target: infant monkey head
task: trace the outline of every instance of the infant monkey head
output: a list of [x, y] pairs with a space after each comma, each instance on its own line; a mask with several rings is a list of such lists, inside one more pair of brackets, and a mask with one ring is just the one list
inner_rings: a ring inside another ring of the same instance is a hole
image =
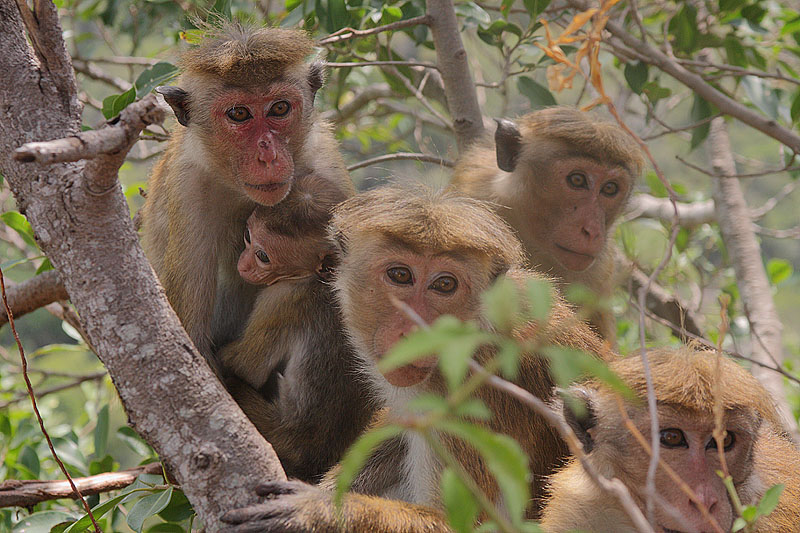
[[324, 280], [330, 280], [335, 265], [334, 246], [327, 240], [326, 227], [331, 215], [331, 209], [346, 198], [342, 191], [326, 182], [310, 175], [297, 180], [296, 193], [278, 205], [270, 207], [258, 206], [248, 219], [244, 234], [245, 248], [240, 255], [238, 265], [239, 274], [247, 282], [256, 285], [271, 285], [279, 281], [298, 280], [316, 276]]

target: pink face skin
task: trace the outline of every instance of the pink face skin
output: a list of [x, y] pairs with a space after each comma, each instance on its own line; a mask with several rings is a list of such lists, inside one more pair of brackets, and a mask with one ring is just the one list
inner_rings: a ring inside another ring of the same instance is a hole
[[566, 270], [583, 271], [590, 267], [605, 247], [608, 229], [620, 212], [627, 198], [631, 180], [624, 168], [616, 166], [608, 166], [590, 158], [573, 156], [554, 160], [549, 173], [550, 178], [545, 180], [537, 194], [540, 198], [537, 202], [537, 213], [528, 213], [532, 234], [539, 236], [540, 243]]
[[[700, 504], [704, 506], [724, 531], [730, 531], [734, 518], [733, 509], [722, 481], [716, 472], [721, 469], [718, 450], [712, 434], [714, 427], [713, 419], [710, 414], [698, 415], [664, 406], [659, 406], [659, 422], [661, 429], [661, 457], [683, 480], [696, 495]], [[660, 533], [711, 533], [713, 529], [698, 507], [668, 476], [663, 469], [658, 469], [656, 477], [656, 490], [677, 512], [677, 516], [666, 511], [663, 506], [656, 505], [655, 519]], [[728, 432], [723, 447], [726, 462], [735, 486], [739, 486], [749, 477], [752, 470], [750, 451], [752, 447], [752, 424], [747, 424], [743, 417], [732, 416], [725, 419], [722, 424]], [[644, 465], [639, 469], [642, 474], [632, 481], [632, 486], [645, 487], [648, 456], [630, 437], [630, 449], [626, 449], [625, 463]], [[635, 424], [646, 436], [649, 429], [649, 416], [642, 416]]]
[[[450, 314], [466, 319], [471, 315], [471, 281], [463, 262], [457, 261], [444, 255], [427, 257], [409, 253], [395, 257], [381, 265], [374, 273], [386, 298], [391, 295], [407, 305], [427, 323], [431, 323], [443, 314]], [[418, 325], [405, 312], [390, 305], [386, 309], [383, 319], [376, 329], [372, 340], [375, 353], [384, 355], [399, 340], [417, 329]], [[418, 384], [427, 378], [437, 365], [437, 357], [431, 356], [383, 374], [390, 384], [399, 387], [406, 387]]]
[[274, 233], [257, 223], [252, 215], [247, 224], [244, 237], [245, 249], [240, 255], [237, 267], [240, 275], [246, 282], [255, 285], [271, 285], [283, 280], [294, 280], [303, 279], [316, 275], [326, 254], [319, 239], [309, 238], [294, 238]]
[[257, 93], [241, 90], [226, 92], [216, 100], [211, 109], [213, 128], [225, 149], [222, 153], [227, 153], [239, 185], [254, 202], [264, 205], [273, 205], [281, 201], [288, 193], [293, 183], [294, 164], [292, 148], [302, 140], [301, 121], [303, 113], [303, 98], [301, 92], [291, 83], [272, 85], [267, 93]]

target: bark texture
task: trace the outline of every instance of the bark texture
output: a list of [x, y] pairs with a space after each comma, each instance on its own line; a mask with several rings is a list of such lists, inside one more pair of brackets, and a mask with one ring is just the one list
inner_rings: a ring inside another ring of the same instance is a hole
[[[128, 413], [131, 425], [155, 448], [180, 483], [208, 531], [218, 530], [218, 517], [224, 510], [256, 502], [255, 486], [268, 480], [285, 478], [271, 447], [263, 440], [216, 379], [183, 330], [140, 247], [120, 186], [110, 186], [129, 146], [116, 153], [102, 154], [92, 160], [45, 165], [38, 162], [23, 163], [11, 157], [15, 150], [27, 142], [73, 137], [80, 131], [81, 113], [72, 67], [61, 34], [56, 8], [50, 1], [34, 0], [32, 13], [24, 1], [0, 0], [0, 69], [6, 77], [0, 87], [0, 170], [8, 181], [20, 209], [29, 219], [40, 245], [57, 270], [83, 322], [93, 347], [107, 368]], [[143, 117], [158, 117], [152, 94], [134, 111], [124, 114], [113, 128], [144, 127]], [[26, 39], [26, 26], [33, 47]]]
[[[781, 366], [783, 361], [782, 326], [775, 307], [759, 244], [753, 229], [750, 214], [739, 180], [735, 178], [718, 178], [713, 181], [713, 195], [719, 226], [733, 265], [744, 308], [750, 323], [752, 358], [763, 363]], [[712, 120], [707, 145], [711, 164], [715, 172], [725, 175], [734, 175], [736, 171], [726, 124], [722, 117]], [[767, 389], [776, 401], [787, 428], [792, 432], [796, 441], [798, 428], [787, 402], [784, 387], [784, 378], [777, 372], [755, 365], [751, 371]]]
[[427, 15], [431, 18], [429, 23], [432, 33], [437, 57], [437, 61], [444, 85], [447, 102], [452, 118], [458, 149], [461, 153], [473, 142], [481, 137], [484, 132], [482, 116], [473, 79], [469, 69], [466, 52], [459, 33], [458, 24], [454, 9], [453, 0], [427, 0]]
[[[57, 301], [70, 299], [60, 279], [57, 271], [52, 270], [43, 273], [7, 289], [7, 299], [13, 315], [16, 318]], [[0, 326], [8, 322], [8, 317], [4, 308], [0, 307]]]

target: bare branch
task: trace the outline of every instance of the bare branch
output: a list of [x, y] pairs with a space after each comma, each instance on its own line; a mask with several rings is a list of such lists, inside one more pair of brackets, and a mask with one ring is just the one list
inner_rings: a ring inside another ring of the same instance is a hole
[[107, 57], [102, 57], [92, 58], [92, 62], [103, 63], [108, 63], [122, 65], [135, 65], [152, 66], [163, 60], [152, 58], [125, 56], [109, 56]]
[[768, 228], [755, 224], [754, 225], [755, 231], [759, 234], [775, 238], [786, 239], [784, 238], [793, 239], [800, 239], [800, 226], [794, 226], [796, 227], [781, 230], [777, 229]]
[[[35, 391], [35, 395], [37, 399], [78, 386], [83, 383], [89, 381], [93, 381], [103, 379], [107, 374], [106, 370], [74, 378], [70, 381], [53, 386], [49, 388]], [[7, 401], [0, 403], [0, 409], [6, 409], [10, 406], [28, 398], [28, 392], [20, 392]]]
[[137, 140], [140, 132], [147, 125], [163, 121], [165, 117], [165, 111], [158, 103], [154, 94], [150, 94], [143, 99], [130, 105], [122, 111], [121, 117], [111, 122], [104, 128], [82, 132], [69, 137], [49, 141], [27, 143], [16, 150], [13, 157], [18, 161], [27, 163], [34, 162], [49, 164], [95, 158], [100, 155], [113, 154], [127, 148]]
[[[702, 69], [715, 69], [730, 72], [730, 75], [744, 76], [749, 75], [764, 78], [771, 78], [795, 84], [800, 85], [800, 80], [783, 74], [778, 70], [774, 73], [758, 70], [752, 70], [732, 65], [722, 64], [717, 64], [707, 61], [693, 60], [681, 58], [676, 58], [677, 62], [685, 66], [698, 67]], [[705, 77], [705, 79], [715, 79], [726, 76], [726, 74], [722, 74], [710, 77]]]
[[[13, 314], [17, 318], [56, 301], [70, 299], [56, 270], [51, 270], [38, 275], [23, 282], [10, 287], [8, 291], [8, 302]], [[8, 321], [8, 317], [4, 309], [0, 309], [0, 327]]]
[[678, 218], [677, 222], [681, 227], [692, 228], [703, 224], [716, 222], [716, 217], [713, 200], [709, 200], [690, 203], [677, 202], [673, 205], [669, 198], [659, 198], [646, 194], [637, 194], [631, 198], [623, 220], [628, 221], [638, 218], [650, 218], [660, 220], [667, 223], [672, 223], [675, 218], [675, 206], [677, 206]]
[[416, 17], [365, 30], [358, 30], [350, 28], [344, 28], [323, 39], [319, 40], [317, 44], [320, 46], [331, 44], [350, 39], [354, 37], [363, 37], [389, 31], [393, 31], [419, 25], [430, 25], [430, 18], [427, 14]]
[[434, 69], [438, 70], [438, 66], [432, 63], [415, 61], [393, 60], [391, 61], [371, 61], [349, 62], [328, 62], [326, 65], [333, 68], [348, 68], [374, 66], [396, 66], [419, 67]]
[[422, 162], [428, 162], [451, 168], [456, 165], [453, 161], [437, 156], [420, 153], [404, 153], [399, 153], [389, 154], [365, 160], [347, 167], [347, 171], [351, 171], [368, 166], [389, 161], [398, 160], [412, 160]]
[[76, 72], [78, 72], [98, 81], [102, 81], [114, 87], [123, 92], [129, 90], [133, 85], [125, 79], [110, 75], [95, 65], [83, 60], [73, 59], [73, 66]]
[[474, 81], [470, 73], [467, 55], [462, 42], [452, 0], [427, 0], [426, 10], [433, 37], [439, 68], [444, 85], [447, 103], [452, 119], [459, 152], [463, 152], [467, 147], [482, 136], [484, 132], [483, 121]]
[[[739, 181], [733, 178], [722, 178], [711, 182], [721, 232], [732, 261], [745, 312], [751, 325], [752, 353], [754, 358], [780, 366], [783, 359], [783, 350], [781, 337], [782, 327], [772, 296], [771, 290], [747, 205]], [[735, 166], [726, 125], [723, 119], [719, 118], [712, 122], [708, 140], [709, 158], [715, 173], [726, 175], [735, 174]], [[782, 376], [764, 371], [759, 367], [753, 367], [753, 373], [771, 394], [775, 400], [786, 428], [798, 439], [798, 428], [787, 402]]]
[[[75, 497], [67, 481], [13, 480], [8, 480], [0, 483], [0, 508], [16, 506], [29, 507], [41, 502], [57, 499]], [[132, 484], [141, 473], [154, 474], [159, 474], [163, 471], [160, 463], [151, 463], [118, 472], [109, 472], [87, 477], [72, 479], [83, 495], [92, 495], [122, 489]]]
[[[716, 169], [712, 170], [705, 169], [688, 161], [681, 156], [675, 155], [676, 159], [685, 165], [710, 177], [717, 178], [734, 178], [738, 179], [745, 178], [755, 178], [783, 172], [791, 172], [800, 170], [800, 166], [785, 166], [782, 168], [774, 169], [770, 169], [753, 173], [741, 173], [737, 174], [735, 170], [735, 166], [727, 170], [720, 170]], [[720, 173], [723, 172], [732, 172], [732, 175], [725, 175]]]
[[365, 87], [355, 94], [351, 100], [341, 106], [338, 110], [332, 109], [321, 113], [321, 118], [338, 124], [343, 122], [376, 99], [383, 97], [393, 96], [395, 93], [388, 84], [383, 83], [371, 85]]

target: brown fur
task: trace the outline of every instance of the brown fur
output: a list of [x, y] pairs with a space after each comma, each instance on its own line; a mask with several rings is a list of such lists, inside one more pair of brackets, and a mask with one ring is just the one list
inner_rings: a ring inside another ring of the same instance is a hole
[[[614, 284], [614, 262], [610, 247], [604, 246], [592, 265], [583, 271], [569, 270], [545, 246], [553, 239], [555, 230], [563, 224], [576, 225], [571, 219], [569, 201], [559, 188], [564, 176], [553, 174], [552, 167], [562, 159], [575, 156], [583, 157], [611, 168], [619, 168], [625, 188], [618, 204], [607, 208], [604, 239], [613, 235], [613, 222], [621, 214], [636, 178], [642, 171], [643, 157], [634, 141], [616, 125], [600, 120], [592, 115], [567, 107], [551, 107], [531, 113], [515, 120], [522, 140], [515, 170], [509, 174], [498, 168], [494, 140], [487, 137], [476, 144], [461, 156], [453, 176], [452, 187], [470, 196], [498, 204], [497, 212], [516, 230], [532, 266], [554, 276], [566, 284], [579, 283], [588, 287], [601, 298], [610, 297]], [[591, 321], [604, 338], [614, 341], [616, 331], [613, 316], [605, 310], [592, 316]], [[564, 207], [554, 215], [553, 205]]]
[[[772, 399], [750, 373], [726, 357], [720, 361], [720, 401], [724, 411], [723, 424], [738, 437], [733, 448], [725, 455], [740, 499], [744, 505], [757, 503], [767, 488], [779, 482], [787, 485], [774, 514], [758, 520], [755, 532], [796, 532], [800, 519], [800, 453], [783, 433]], [[698, 427], [713, 428], [714, 383], [717, 378], [716, 354], [687, 348], [651, 351], [649, 357], [662, 428], [673, 427], [677, 423]], [[600, 533], [607, 532], [624, 533], [637, 531], [614, 497], [596, 488], [575, 459], [567, 467], [551, 477], [549, 484], [549, 498], [543, 514], [542, 526], [551, 533], [580, 529]], [[622, 423], [614, 393], [598, 383], [591, 383], [582, 395], [589, 397], [595, 419], [588, 431], [592, 448], [587, 460], [606, 478], [617, 477], [627, 485], [635, 501], [643, 508], [642, 484], [649, 460], [647, 454], [635, 443]], [[640, 399], [646, 398], [643, 366], [640, 357], [633, 356], [610, 364], [611, 368], [626, 382]], [[660, 470], [655, 482], [658, 493], [673, 505], [680, 505], [686, 498]], [[626, 403], [627, 414], [645, 436], [649, 421], [644, 403]], [[671, 466], [687, 481], [698, 475], [692, 468]], [[696, 519], [690, 506], [677, 509], [685, 521]], [[717, 450], [709, 450], [710, 459], [715, 460]], [[703, 525], [694, 527], [711, 528], [704, 520]]]
[[[354, 192], [329, 124], [317, 119], [313, 104], [314, 93], [321, 79], [318, 69], [302, 62], [310, 49], [310, 40], [301, 32], [269, 28], [255, 30], [230, 26], [211, 34], [196, 48], [185, 53], [181, 62], [184, 70], [170, 102], [188, 126], [176, 126], [165, 154], [154, 169], [143, 213], [143, 245], [172, 305], [194, 343], [212, 365], [216, 366], [214, 350], [239, 336], [258, 291], [240, 280], [236, 267], [238, 257], [243, 248], [244, 223], [258, 204], [243, 184], [249, 178], [236, 165], [254, 151], [234, 134], [223, 135], [214, 123], [213, 104], [228, 94], [280, 99], [280, 94], [265, 96], [270, 90], [290, 92], [303, 107], [282, 139], [280, 133], [271, 140], [284, 143], [283, 168], [292, 171], [285, 198], [276, 197], [268, 202], [292, 201], [294, 187], [304, 180], [322, 180], [346, 197]], [[265, 82], [264, 77], [280, 76], [273, 86]], [[239, 72], [237, 65], [247, 65], [246, 75]]]
[[[379, 426], [404, 413], [406, 400], [426, 393], [442, 394], [447, 390], [438, 369], [431, 369], [427, 377], [408, 386], [395, 386], [374, 366], [383, 355], [376, 339], [385, 323], [404, 332], [411, 330], [406, 316], [389, 302], [388, 294], [396, 294], [428, 321], [446, 313], [486, 324], [481, 317], [480, 295], [499, 275], [507, 274], [520, 283], [528, 279], [543, 279], [541, 274], [518, 269], [521, 250], [507, 226], [480, 202], [451, 194], [387, 188], [365, 192], [343, 203], [335, 211], [330, 233], [342, 247], [341, 263], [334, 282], [346, 329], [363, 362], [365, 374], [372, 380], [377, 399], [385, 405], [372, 424]], [[439, 477], [443, 468], [425, 442], [416, 434], [408, 433], [382, 443], [353, 483], [354, 494], [346, 496], [340, 523], [334, 519], [329, 494], [300, 484], [274, 485], [263, 490], [265, 494], [284, 495], [227, 518], [234, 522], [249, 521], [247, 527], [263, 531], [419, 532], [449, 530], [440, 508]], [[554, 430], [522, 403], [486, 385], [475, 393], [494, 414], [485, 427], [515, 437], [529, 456], [532, 471], [530, 517], [537, 517], [545, 477], [566, 458], [566, 447]], [[587, 350], [601, 357], [610, 357], [603, 342], [556, 296], [547, 324], [529, 324], [518, 331], [519, 338], [544, 344], [552, 342]], [[398, 292], [381, 280], [385, 265], [405, 264], [421, 277], [425, 266], [442, 260], [448, 272], [457, 278], [461, 292], [454, 292], [441, 300], [426, 295], [426, 305], [420, 305], [413, 291], [429, 291], [427, 279], [418, 279], [413, 286]], [[474, 448], [454, 438], [444, 438], [445, 445], [493, 502], [500, 503], [500, 492], [486, 464]], [[516, 383], [530, 392], [549, 401], [554, 394], [546, 360], [533, 353], [523, 355]], [[485, 361], [494, 354], [487, 347], [476, 354], [477, 361]], [[322, 483], [322, 488], [330, 488], [338, 468], [333, 469]], [[399, 502], [363, 496], [381, 496]]]

